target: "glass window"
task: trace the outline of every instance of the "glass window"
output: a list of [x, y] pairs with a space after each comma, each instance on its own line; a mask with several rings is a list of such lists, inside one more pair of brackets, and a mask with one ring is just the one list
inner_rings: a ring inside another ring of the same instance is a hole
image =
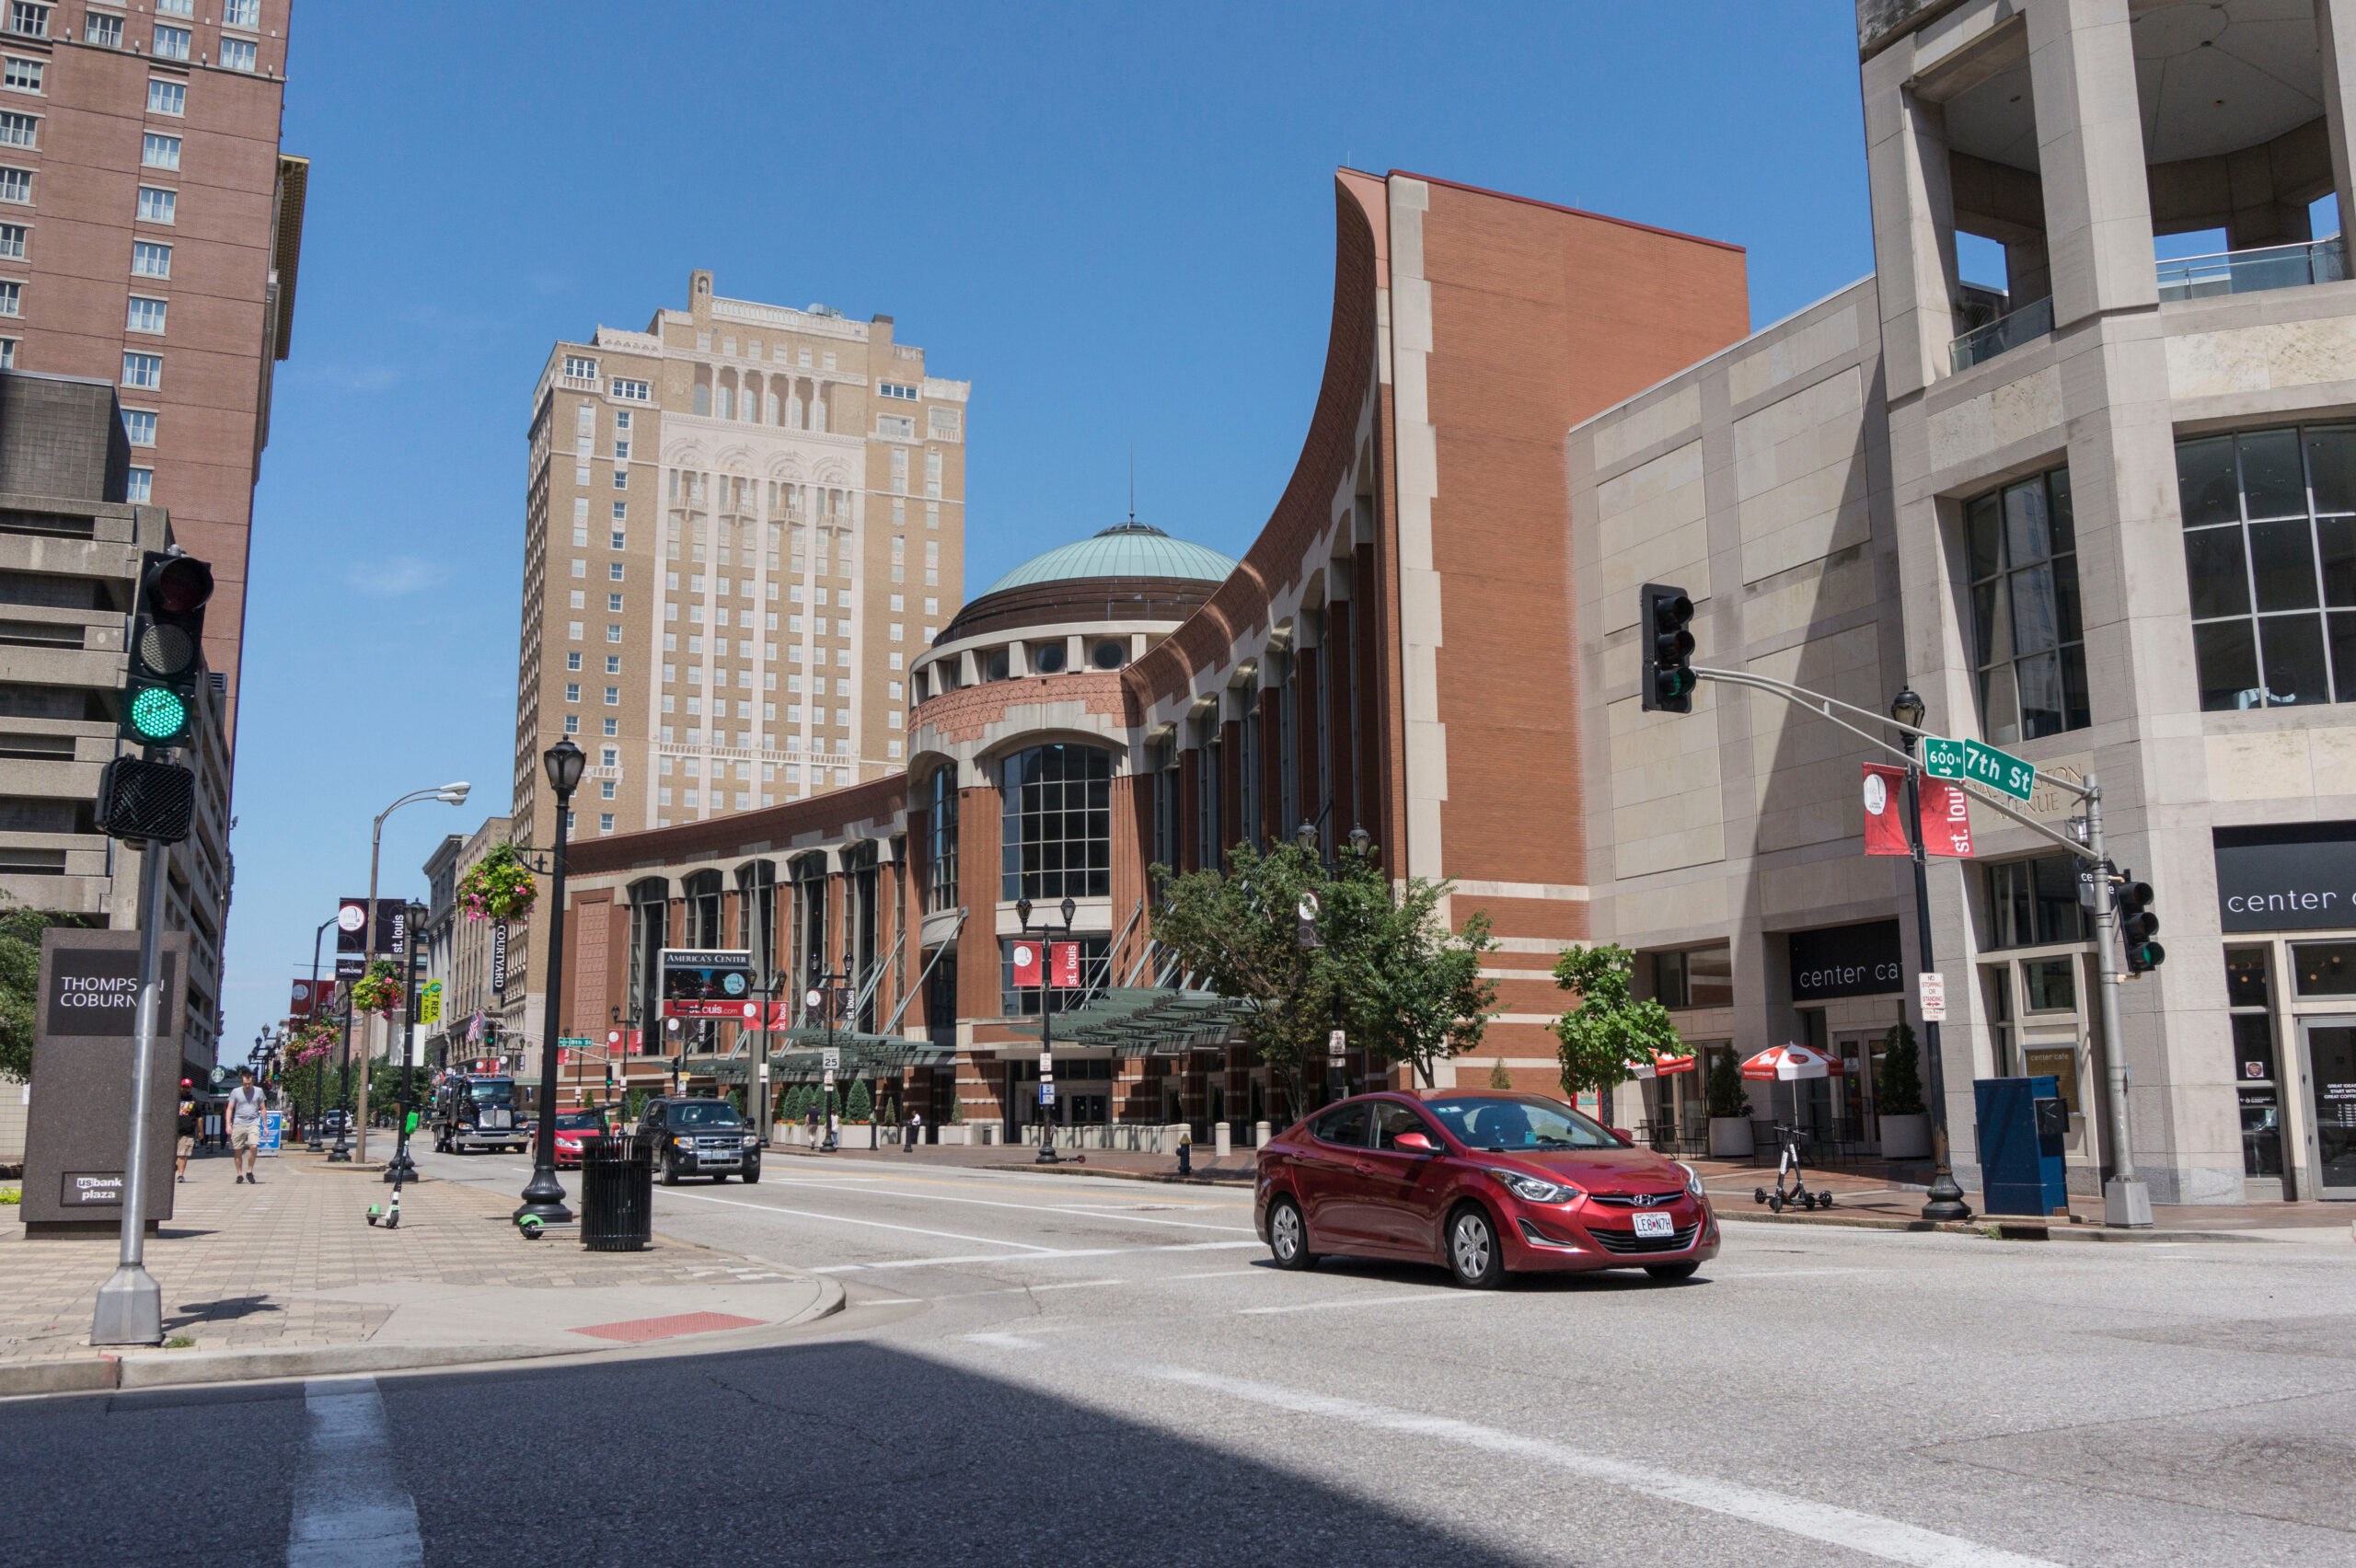
[[1053, 902], [1066, 896], [1104, 896], [1109, 894], [1111, 753], [1095, 747], [1057, 744], [1027, 749], [1009, 756], [1002, 766], [1002, 898]]
[[1724, 947], [1653, 954], [1656, 997], [1666, 1009], [1676, 1009], [1732, 1005], [1730, 950]]
[[172, 247], [168, 245], [144, 242], [134, 242], [132, 271], [134, 275], [165, 279], [170, 277]]
[[163, 363], [160, 355], [125, 352], [121, 384], [127, 387], [148, 389], [159, 389]]
[[956, 907], [958, 893], [958, 825], [959, 796], [953, 766], [936, 768], [922, 793], [927, 856], [926, 909], [931, 913]]
[[1966, 536], [1971, 579], [1980, 703], [1985, 733], [1997, 744], [2036, 738], [2090, 726], [2070, 476], [2062, 467], [1980, 498], [1966, 507]]
[[0, 114], [0, 144], [35, 149], [38, 144], [39, 117], [32, 115], [9, 112]]
[[154, 53], [156, 58], [183, 61], [190, 59], [191, 33], [189, 29], [156, 25], [154, 35]]
[[164, 333], [167, 316], [167, 301], [132, 295], [128, 305], [127, 329], [145, 333]]
[[1330, 1144], [1353, 1147], [1363, 1147], [1366, 1143], [1369, 1119], [1368, 1107], [1363, 1103], [1343, 1106], [1320, 1117], [1311, 1126], [1317, 1139]]
[[186, 87], [184, 84], [151, 78], [148, 85], [147, 107], [148, 112], [175, 116], [185, 116]]
[[2023, 964], [2023, 978], [2027, 1009], [2032, 1012], [2073, 1010], [2075, 1006], [2073, 958], [2063, 958], [2033, 961]]
[[251, 73], [257, 69], [258, 47], [254, 40], [223, 38], [221, 44], [220, 63], [224, 68]]
[[2076, 858], [2067, 854], [1990, 865], [1985, 868], [1990, 912], [1989, 949], [2037, 946], [2085, 940], [2087, 934], [2078, 897]]
[[125, 409], [122, 416], [128, 440], [132, 445], [153, 447], [156, 443], [157, 414], [153, 411]]
[[2178, 443], [2177, 455], [2200, 703], [2207, 711], [2356, 700], [2356, 427], [2308, 427], [2211, 436]]
[[177, 191], [158, 188], [140, 187], [137, 200], [137, 216], [140, 221], [169, 225], [176, 222]]
[[2302, 997], [2338, 997], [2356, 995], [2356, 943], [2296, 943], [2292, 950], [2297, 994]]
[[1430, 1139], [1436, 1147], [1441, 1147], [1434, 1129], [1417, 1112], [1402, 1102], [1380, 1101], [1374, 1104], [1374, 1147], [1384, 1149], [1395, 1149], [1400, 1134], [1419, 1133]]
[[26, 260], [29, 228], [26, 225], [0, 225], [0, 259]]
[[178, 136], [149, 133], [144, 136], [142, 162], [144, 166], [178, 170], [180, 163], [181, 138]]
[[1542, 1097], [1485, 1095], [1445, 1098], [1425, 1101], [1424, 1108], [1461, 1142], [1472, 1147], [1497, 1151], [1562, 1147], [1615, 1149], [1623, 1146], [1604, 1128], [1564, 1103]]
[[86, 14], [85, 42], [104, 47], [118, 48], [121, 45], [123, 34], [123, 17], [92, 11]]

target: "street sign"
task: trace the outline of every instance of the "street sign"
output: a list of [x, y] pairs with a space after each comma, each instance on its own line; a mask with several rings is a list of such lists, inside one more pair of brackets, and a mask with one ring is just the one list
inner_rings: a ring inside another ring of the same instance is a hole
[[1337, 1028], [1329, 1033], [1329, 1057], [1336, 1061], [1345, 1059], [1346, 1052], [1345, 1031]]
[[1039, 1068], [1043, 1078], [1052, 1078], [1054, 1066], [1051, 1051], [1042, 1050], [1039, 1060]]
[[821, 1050], [822, 1070], [830, 1076], [840, 1068], [840, 1054], [838, 1048], [826, 1048]]
[[1965, 741], [1966, 763], [1964, 778], [2026, 803], [2034, 793], [2037, 775], [2034, 766], [2004, 752], [1974, 741]]
[[1966, 778], [1966, 752], [1968, 743], [1926, 735], [1922, 741], [1922, 764], [1924, 773], [1931, 777], [1953, 779]]
[[1945, 1022], [1946, 1016], [1946, 997], [1944, 976], [1939, 973], [1924, 972], [1918, 976], [1922, 1015], [1925, 1022]]
[[1056, 1103], [1056, 1087], [1052, 1079], [1042, 1079], [1039, 1102], [1044, 1105], [1051, 1105]]
[[584, 1037], [560, 1037], [560, 1048], [576, 1051], [585, 1051], [592, 1045], [592, 1042]]

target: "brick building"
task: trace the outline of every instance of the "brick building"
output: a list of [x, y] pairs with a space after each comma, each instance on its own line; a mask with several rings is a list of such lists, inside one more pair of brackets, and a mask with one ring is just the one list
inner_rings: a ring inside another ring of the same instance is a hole
[[[1073, 899], [1091, 972], [1107, 992], [1151, 990], [1145, 871], [1157, 859], [1192, 869], [1237, 841], [1277, 839], [1315, 820], [1330, 844], [1362, 825], [1398, 870], [1457, 880], [1451, 918], [1486, 909], [1502, 937], [1503, 1005], [1489, 1047], [1531, 1088], [1552, 1084], [1553, 954], [1588, 931], [1576, 659], [1563, 596], [1573, 571], [1563, 432], [1742, 335], [1749, 326], [1743, 255], [1737, 248], [1436, 179], [1343, 170], [1336, 178], [1334, 301], [1324, 377], [1292, 479], [1241, 563], [1129, 522], [1046, 553], [978, 595], [915, 651], [906, 764], [824, 796], [632, 834], [584, 835], [571, 856], [565, 1030], [581, 1034], [613, 1018], [652, 1026], [654, 954], [661, 947], [751, 947], [791, 996], [812, 963], [851, 970], [858, 988], [852, 1059], [930, 1115], [1015, 1129], [1036, 1111], [1023, 1083], [1039, 1050], [1004, 972], [1016, 898]], [[1100, 1037], [1057, 1043], [1059, 1120], [1117, 1125], [1254, 1120], [1272, 1112], [1266, 1078], [1212, 1031], [1170, 1048], [1131, 1055]], [[742, 1081], [745, 1057], [688, 1054], [693, 1076]], [[733, 1025], [677, 1043], [737, 1049]], [[779, 1059], [780, 1071], [803, 1071], [806, 1030]]]

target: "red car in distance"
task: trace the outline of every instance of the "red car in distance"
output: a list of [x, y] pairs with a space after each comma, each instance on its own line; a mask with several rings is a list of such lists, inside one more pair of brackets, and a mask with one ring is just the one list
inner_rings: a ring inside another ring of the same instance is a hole
[[582, 1144], [583, 1139], [607, 1136], [603, 1111], [599, 1110], [558, 1112], [555, 1127], [555, 1164], [560, 1169], [578, 1169], [582, 1162]]
[[1696, 1172], [1545, 1096], [1494, 1091], [1449, 1093], [1424, 1100], [1394, 1092], [1355, 1097], [1322, 1111], [1271, 1140], [1259, 1153], [1254, 1204], [1255, 1228], [1280, 1267], [1306, 1270], [1323, 1254], [1407, 1260], [1444, 1265], [1467, 1287], [1495, 1287], [1511, 1272], [1558, 1272], [1638, 1267], [1663, 1283], [1686, 1279], [1720, 1250], [1719, 1229]]

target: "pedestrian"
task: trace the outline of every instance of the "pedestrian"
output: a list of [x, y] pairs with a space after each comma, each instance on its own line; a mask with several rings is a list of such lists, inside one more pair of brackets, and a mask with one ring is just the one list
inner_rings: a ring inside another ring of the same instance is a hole
[[911, 1152], [922, 1140], [923, 1119], [920, 1113], [911, 1110], [908, 1115], [906, 1130], [906, 1145], [904, 1152]]
[[228, 1097], [227, 1118], [230, 1144], [237, 1172], [235, 1182], [258, 1185], [253, 1168], [260, 1139], [263, 1095], [256, 1084], [252, 1068], [240, 1069], [240, 1085]]
[[818, 1140], [818, 1128], [820, 1113], [816, 1103], [813, 1101], [806, 1112], [806, 1134], [809, 1144], [814, 1147]]
[[184, 1078], [180, 1081], [176, 1130], [176, 1172], [178, 1182], [185, 1182], [188, 1164], [192, 1155], [202, 1123], [191, 1079]]

